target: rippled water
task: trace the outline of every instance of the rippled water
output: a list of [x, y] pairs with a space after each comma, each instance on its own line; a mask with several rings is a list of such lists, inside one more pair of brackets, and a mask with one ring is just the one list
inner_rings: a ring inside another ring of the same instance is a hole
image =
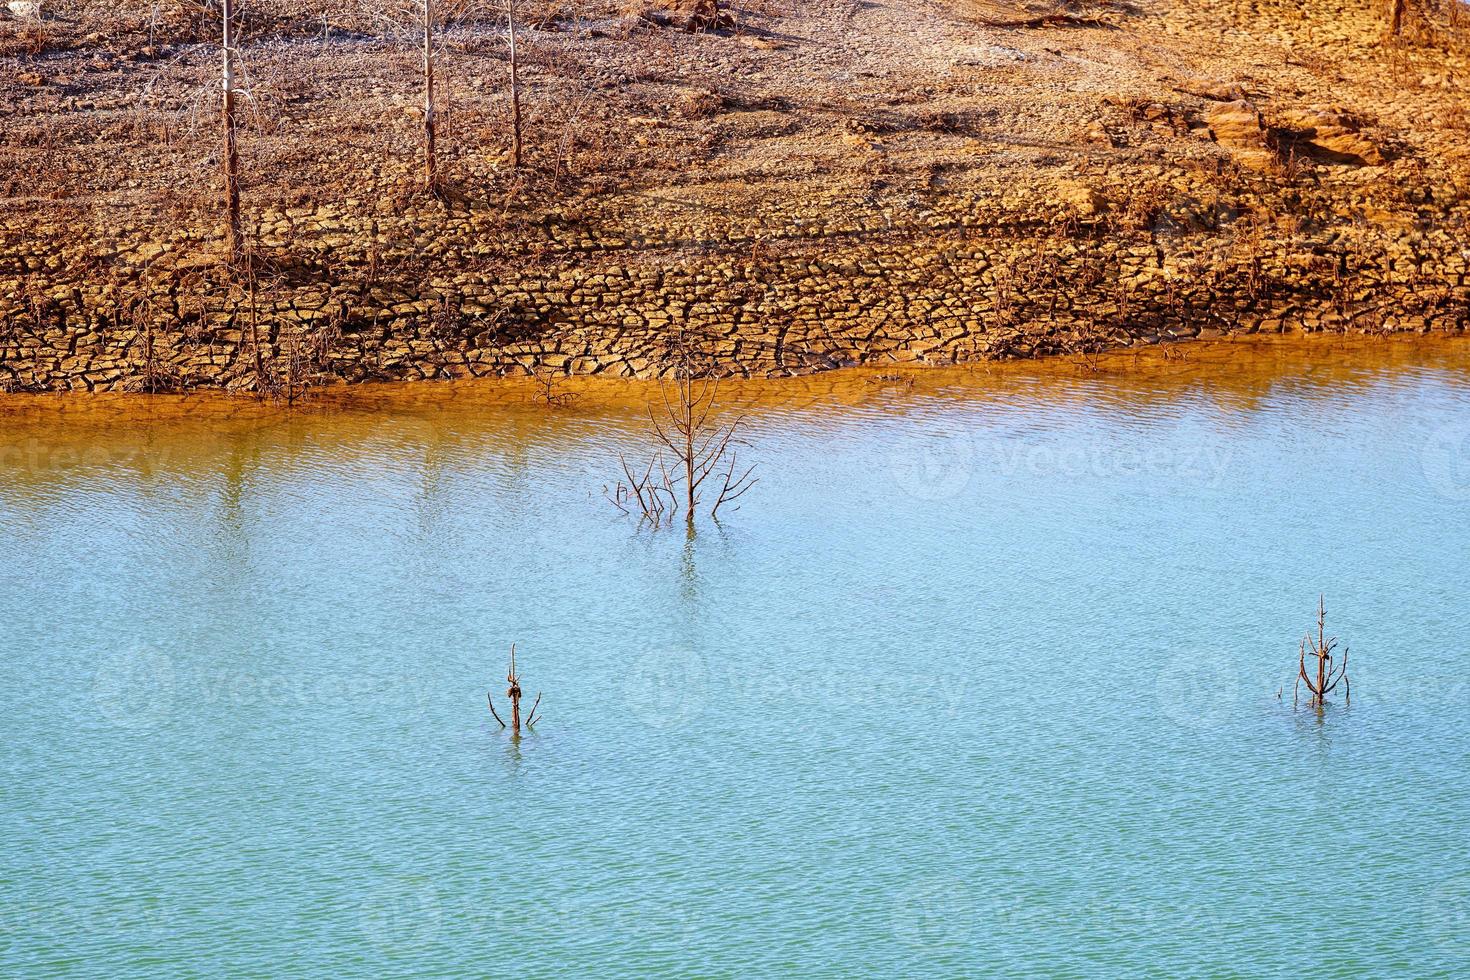
[[[762, 482], [719, 527], [640, 532], [601, 498], [617, 452], [641, 448], [638, 399], [591, 389], [570, 411], [538, 409], [521, 389], [477, 385], [359, 393], [289, 412], [239, 403], [13, 400], [0, 408], [0, 759], [0, 974], [127, 974], [852, 975], [1451, 976], [1470, 970], [1470, 738], [1466, 680], [1470, 659], [1470, 359], [1465, 348], [1317, 346], [1135, 365], [917, 374], [913, 387], [858, 374], [740, 388]], [[1329, 626], [1351, 646], [1352, 706], [1292, 711], [1290, 676], [1319, 591], [1328, 595]], [[490, 721], [484, 692], [501, 690], [510, 642], [517, 641], [525, 687], [545, 692], [543, 724], [517, 744]]]

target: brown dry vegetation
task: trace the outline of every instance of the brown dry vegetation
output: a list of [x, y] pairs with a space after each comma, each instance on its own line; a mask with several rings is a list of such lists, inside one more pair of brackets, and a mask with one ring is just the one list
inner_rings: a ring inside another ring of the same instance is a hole
[[[688, 34], [656, 28], [618, 2], [523, 2], [531, 164], [524, 175], [506, 174], [505, 48], [500, 4], [461, 2], [445, 32], [442, 77], [450, 171], [467, 196], [490, 201], [512, 186], [535, 197], [678, 187], [690, 194], [725, 181], [784, 195], [806, 180], [848, 180], [859, 195], [886, 179], [917, 185], [935, 178], [1040, 182], [1043, 175], [1159, 159], [1187, 169], [1225, 156], [1200, 135], [1197, 114], [1216, 90], [1250, 95], [1268, 114], [1305, 106], [1346, 107], [1385, 145], [1431, 168], [1464, 161], [1468, 65], [1445, 16], [1411, 20], [1412, 44], [1378, 44], [1382, 4], [1370, 0], [1279, 2], [1028, 3], [823, 0], [726, 4], [737, 25], [729, 31]], [[0, 21], [0, 167], [8, 209], [58, 202], [199, 211], [213, 189], [216, 25], [207, 3], [194, 0], [48, 0], [44, 21]], [[248, 193], [254, 207], [372, 197], [400, 192], [418, 148], [417, 65], [409, 18], [384, 16], [389, 0], [244, 0]], [[1023, 20], [1042, 10], [1067, 11], [1084, 25], [1032, 30], [996, 27], [1008, 9]]]
[[[243, 0], [247, 102], [241, 142], [247, 222], [288, 209], [335, 208], [382, 223], [372, 240], [260, 246], [263, 254], [324, 280], [425, 277], [445, 261], [424, 246], [435, 209], [474, 213], [481, 238], [494, 226], [493, 247], [454, 249], [456, 269], [532, 268], [545, 259], [535, 229], [557, 222], [585, 229], [588, 240], [644, 242], [649, 250], [702, 250], [739, 239], [753, 260], [793, 249], [790, 234], [765, 236], [760, 228], [807, 223], [820, 238], [823, 226], [922, 225], [941, 200], [985, 197], [1064, 229], [1105, 217], [1109, 232], [1157, 237], [1192, 229], [1230, 233], [1244, 255], [1260, 239], [1367, 220], [1436, 226], [1463, 221], [1470, 189], [1470, 25], [1455, 0], [1414, 3], [1402, 39], [1384, 43], [1385, 4], [1376, 0], [1020, 0], [726, 0], [728, 26], [685, 32], [654, 23], [655, 3], [521, 1], [527, 165], [508, 166], [506, 55], [501, 4], [459, 3], [442, 36], [444, 201], [428, 202], [416, 183], [419, 131], [418, 59], [405, 18], [385, 18], [374, 0]], [[107, 240], [91, 258], [104, 269], [120, 241], [165, 240], [185, 228], [206, 255], [217, 237], [216, 36], [209, 4], [190, 0], [48, 0], [43, 21], [0, 20], [0, 285], [17, 290], [39, 274], [82, 273], [74, 257], [15, 259], [5, 246], [40, 223]], [[1269, 166], [1243, 166], [1241, 151], [1216, 141], [1209, 113], [1240, 97], [1260, 112]], [[1373, 151], [1373, 161], [1314, 142], [1312, 120], [1326, 111]], [[1049, 275], [1045, 259], [1010, 274], [1035, 280]], [[1005, 317], [1002, 285], [994, 316]]]

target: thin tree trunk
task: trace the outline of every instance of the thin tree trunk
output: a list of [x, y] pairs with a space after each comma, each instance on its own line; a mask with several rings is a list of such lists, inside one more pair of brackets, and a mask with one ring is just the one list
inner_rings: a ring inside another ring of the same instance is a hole
[[428, 190], [434, 190], [437, 184], [436, 139], [436, 114], [434, 92], [434, 68], [433, 45], [434, 12], [432, 0], [422, 0], [423, 34], [424, 117], [425, 121], [425, 183]]
[[1391, 0], [1390, 21], [1387, 34], [1391, 38], [1398, 36], [1401, 30], [1403, 17], [1405, 12], [1406, 0]]
[[515, 666], [515, 648], [513, 643], [511, 653], [511, 662], [507, 677], [509, 684], [507, 695], [512, 705], [512, 734], [518, 736], [521, 728], [519, 705], [521, 695], [521, 691]]
[[682, 393], [685, 428], [685, 445], [684, 450], [686, 474], [687, 508], [687, 517], [690, 522], [694, 521], [695, 497], [695, 439], [693, 414], [695, 409], [693, 402], [692, 382], [692, 372], [686, 361]]
[[223, 171], [228, 243], [231, 264], [236, 267], [243, 261], [244, 251], [240, 211], [239, 161], [235, 106], [234, 31], [234, 0], [222, 0], [222, 83]]
[[512, 166], [517, 169], [521, 166], [522, 152], [521, 117], [515, 13], [514, 0], [506, 0], [509, 41], [510, 86], [512, 121]]
[[1318, 651], [1317, 680], [1318, 702], [1322, 703], [1327, 692], [1327, 647], [1325, 635], [1325, 595], [1319, 598], [1319, 635], [1317, 647]]

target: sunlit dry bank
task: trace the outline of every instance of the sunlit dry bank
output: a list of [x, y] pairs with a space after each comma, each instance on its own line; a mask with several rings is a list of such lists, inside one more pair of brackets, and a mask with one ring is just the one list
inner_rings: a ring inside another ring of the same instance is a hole
[[0, 21], [0, 385], [12, 389], [305, 391], [331, 382], [458, 377], [531, 372], [642, 378], [668, 372], [671, 335], [699, 344], [710, 369], [738, 375], [797, 375], [850, 364], [941, 363], [1142, 346], [1200, 336], [1264, 332], [1462, 332], [1467, 316], [1466, 220], [1470, 175], [1465, 4], [1411, 0], [1393, 25], [1394, 4], [1365, 0], [1289, 2], [810, 2], [517, 4], [517, 127], [513, 122], [506, 8], [457, 2], [440, 4], [429, 46], [434, 85], [425, 88], [423, 22], [415, 4], [239, 2], [233, 50], [240, 254], [234, 257], [222, 175], [219, 8], [180, 0], [126, 3], [49, 0]]

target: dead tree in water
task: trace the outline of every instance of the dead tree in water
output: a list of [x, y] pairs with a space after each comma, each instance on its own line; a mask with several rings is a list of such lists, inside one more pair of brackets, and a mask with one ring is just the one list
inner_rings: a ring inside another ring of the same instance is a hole
[[222, 158], [228, 248], [231, 267], [239, 267], [245, 258], [240, 212], [239, 162], [236, 113], [235, 29], [236, 25], [235, 0], [222, 0], [220, 7], [222, 26], [222, 123], [223, 135]]
[[[506, 693], [511, 705], [511, 726], [512, 734], [518, 736], [521, 730], [520, 700], [522, 695], [515, 663], [515, 644], [511, 646], [510, 663], [507, 675], [508, 688]], [[536, 713], [542, 694], [538, 693], [525, 723], [528, 729], [532, 728], [537, 718]], [[493, 697], [487, 693], [487, 699], [492, 714], [500, 724], [502, 728], [506, 727], [505, 723], [500, 717], [493, 704]]]
[[543, 403], [547, 408], [554, 409], [565, 408], [578, 399], [579, 394], [575, 392], [558, 392], [556, 389], [564, 375], [554, 368], [538, 364], [529, 369], [538, 390], [537, 400]]
[[[1325, 703], [1325, 697], [1341, 683], [1345, 688], [1345, 701], [1350, 704], [1350, 682], [1347, 677], [1348, 649], [1343, 648], [1341, 663], [1335, 662], [1334, 655], [1338, 638], [1326, 638], [1325, 633], [1325, 597], [1319, 597], [1318, 634], [1315, 639], [1309, 634], [1302, 639], [1299, 651], [1299, 671], [1294, 687], [1294, 703], [1296, 705], [1300, 683], [1305, 682], [1310, 692], [1309, 705], [1320, 709]], [[1310, 655], [1315, 658], [1314, 676], [1308, 672], [1305, 658]]]
[[[678, 499], [673, 487], [673, 480], [659, 455], [652, 458], [640, 473], [630, 465], [625, 456], [619, 455], [619, 462], [627, 481], [618, 480], [612, 489], [604, 488], [604, 493], [613, 504], [626, 515], [631, 514], [635, 503], [641, 513], [641, 520], [654, 528], [662, 526], [678, 508]], [[661, 471], [655, 474], [655, 466]]]
[[749, 479], [755, 466], [748, 467], [740, 476], [736, 477], [737, 453], [733, 438], [744, 417], [738, 417], [724, 426], [711, 421], [711, 416], [717, 404], [719, 381], [712, 373], [697, 379], [692, 348], [682, 335], [676, 346], [672, 389], [667, 383], [661, 387], [665, 411], [663, 421], [651, 410], [650, 418], [656, 437], [672, 453], [683, 479], [683, 493], [686, 518], [692, 522], [706, 480], [712, 475], [720, 477], [723, 483], [710, 513], [715, 518], [720, 506], [741, 496], [755, 481]]
[[623, 513], [631, 513], [635, 503], [641, 513], [641, 519], [656, 528], [671, 522], [681, 507], [691, 528], [707, 482], [718, 488], [709, 516], [717, 520], [719, 508], [737, 499], [759, 481], [751, 477], [756, 466], [739, 467], [737, 434], [743, 415], [724, 423], [717, 418], [719, 381], [712, 371], [699, 371], [691, 341], [682, 331], [672, 344], [672, 378], [661, 383], [662, 413], [650, 406], [649, 417], [654, 436], [673, 461], [669, 464], [663, 452], [656, 453], [646, 466], [633, 468], [623, 456], [619, 459], [627, 484], [620, 480], [605, 494]]

